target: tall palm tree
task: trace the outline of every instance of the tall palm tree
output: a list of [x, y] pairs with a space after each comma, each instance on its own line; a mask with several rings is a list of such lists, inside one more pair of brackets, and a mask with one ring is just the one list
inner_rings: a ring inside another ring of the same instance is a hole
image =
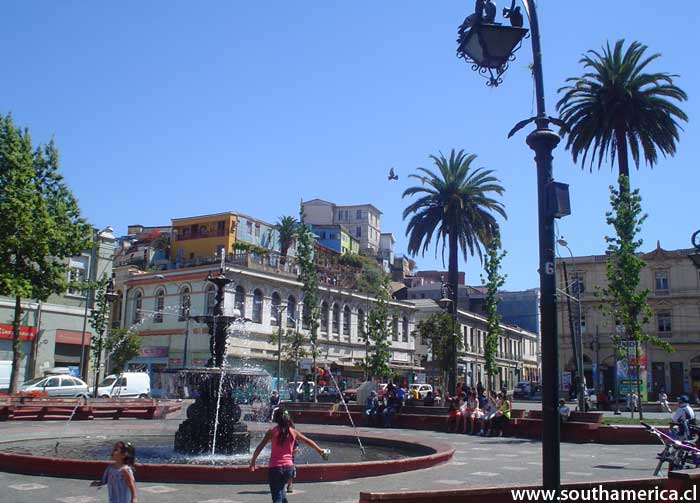
[[566, 148], [571, 151], [575, 164], [581, 155], [582, 168], [588, 163], [591, 171], [596, 158], [599, 170], [604, 160], [610, 159], [612, 165], [617, 157], [619, 175], [629, 176], [628, 149], [637, 168], [639, 168], [641, 154], [651, 168], [657, 163], [659, 151], [663, 156], [673, 156], [676, 151], [676, 143], [679, 139], [680, 121], [688, 121], [688, 116], [674, 103], [687, 100], [686, 92], [674, 85], [673, 79], [676, 75], [665, 73], [642, 73], [650, 63], [661, 56], [657, 53], [647, 57], [645, 53], [647, 46], [635, 41], [623, 52], [624, 40], [618, 40], [612, 50], [607, 43], [601, 52], [590, 50], [581, 59], [585, 72], [581, 77], [572, 77], [565, 80], [568, 84], [557, 91], [564, 94], [556, 105], [561, 118], [566, 123], [568, 134]]
[[293, 245], [297, 237], [298, 223], [295, 217], [289, 216], [283, 216], [278, 219], [276, 226], [275, 224], [275, 229], [278, 233], [281, 254], [280, 263], [285, 264], [289, 248]]
[[404, 191], [403, 197], [418, 195], [418, 199], [405, 208], [403, 215], [404, 219], [412, 215], [407, 225], [406, 234], [409, 238], [408, 251], [411, 255], [424, 254], [434, 237], [436, 257], [441, 243], [443, 260], [446, 245], [448, 249], [448, 282], [451, 292], [453, 315], [456, 311], [458, 296], [458, 258], [460, 248], [466, 261], [468, 254], [483, 259], [483, 250], [500, 231], [494, 214], [507, 218], [503, 204], [491, 196], [495, 195], [502, 196], [504, 189], [492, 170], [471, 167], [476, 155], [452, 149], [448, 160], [442, 153], [438, 156], [430, 155], [438, 172], [421, 167], [417, 168], [420, 173], [408, 176], [421, 181], [421, 186], [410, 187]]

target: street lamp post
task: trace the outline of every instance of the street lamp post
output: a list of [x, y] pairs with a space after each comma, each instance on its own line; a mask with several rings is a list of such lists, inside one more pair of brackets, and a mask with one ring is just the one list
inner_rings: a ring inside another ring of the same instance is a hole
[[[553, 181], [552, 153], [560, 141], [560, 136], [549, 127], [550, 123], [562, 126], [562, 122], [547, 115], [545, 105], [539, 26], [536, 8], [534, 0], [521, 0], [530, 22], [533, 62], [532, 73], [534, 78], [537, 112], [535, 117], [521, 121], [510, 131], [509, 137], [528, 124], [534, 122], [537, 128], [527, 136], [527, 144], [535, 153], [537, 176], [539, 237], [539, 260], [542, 351], [542, 408], [543, 412], [542, 463], [543, 485], [545, 489], [558, 491], [560, 487], [560, 426], [558, 410], [559, 385], [557, 321], [556, 316], [556, 284], [554, 260], [554, 219], [568, 214], [568, 187]], [[528, 30], [522, 28], [523, 17], [519, 10], [507, 10], [511, 26], [504, 26], [493, 22], [495, 13], [483, 12], [484, 2], [477, 2], [477, 11], [470, 15], [460, 27], [458, 55], [472, 65], [472, 69], [484, 76], [488, 71], [488, 85], [495, 87], [502, 83], [502, 76]]]
[[[584, 371], [583, 348], [583, 335], [581, 329], [582, 316], [581, 301], [581, 285], [573, 254], [571, 249], [568, 245], [567, 241], [562, 238], [557, 240], [557, 244], [567, 249], [570, 255], [574, 272], [575, 279], [571, 284], [572, 288], [575, 288], [573, 300], [577, 303], [577, 313], [578, 323], [576, 329], [572, 331], [572, 338], [574, 354], [576, 362], [577, 377], [576, 382], [578, 405], [580, 411], [585, 411], [585, 382]], [[563, 266], [566, 288], [567, 301], [572, 297], [568, 294], [569, 284], [566, 269], [566, 262], [562, 262]]]
[[278, 323], [278, 343], [277, 366], [277, 372], [276, 389], [279, 396], [280, 390], [281, 368], [282, 330], [282, 315], [288, 307], [285, 305], [278, 305], [276, 314]]
[[[98, 398], [99, 375], [102, 358], [104, 330], [104, 326], [100, 329], [98, 341], [96, 363], [94, 373], [94, 384], [93, 397]], [[118, 294], [114, 290], [114, 278], [111, 276], [106, 286], [104, 295], [105, 301], [103, 308], [103, 312], [99, 314], [102, 316], [109, 316], [109, 311], [112, 303], [114, 301], [118, 298]], [[106, 309], [108, 312], [104, 312]]]
[[451, 392], [457, 394], [456, 386], [457, 380], [457, 339], [455, 331], [457, 312], [457, 300], [452, 289], [451, 285], [446, 285], [443, 278], [441, 281], [441, 298], [437, 301], [441, 308], [446, 311], [450, 308], [451, 316], [451, 333], [450, 337], [451, 349], [451, 367], [448, 379], [448, 393]]

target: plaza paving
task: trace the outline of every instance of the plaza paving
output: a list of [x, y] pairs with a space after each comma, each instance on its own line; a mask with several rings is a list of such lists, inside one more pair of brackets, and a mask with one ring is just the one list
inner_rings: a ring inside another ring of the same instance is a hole
[[[394, 434], [414, 434], [419, 438], [428, 435], [454, 444], [456, 454], [451, 462], [428, 469], [392, 475], [323, 483], [299, 483], [288, 499], [299, 502], [320, 501], [331, 503], [358, 502], [359, 491], [411, 490], [518, 485], [538, 483], [541, 471], [541, 450], [539, 442], [512, 438], [486, 438], [422, 431], [396, 430]], [[655, 465], [654, 455], [660, 448], [654, 445], [618, 446], [562, 444], [562, 480], [567, 481], [649, 478]], [[0, 438], [4, 441], [23, 438], [49, 438], [55, 436], [109, 435], [128, 439], [129, 435], [175, 432], [181, 417], [158, 421], [128, 420], [99, 420], [66, 425], [61, 422], [0, 422]], [[86, 503], [107, 501], [106, 490], [91, 488], [87, 480], [67, 479], [0, 473], [0, 503], [56, 502], [67, 503]], [[157, 483], [138, 483], [138, 471], [136, 475], [139, 503], [167, 503], [180, 502], [207, 503], [250, 503], [270, 501], [267, 485], [224, 485]], [[329, 431], [350, 432], [346, 427], [328, 427]], [[394, 430], [383, 430], [389, 437]], [[377, 431], [361, 427], [359, 431]]]

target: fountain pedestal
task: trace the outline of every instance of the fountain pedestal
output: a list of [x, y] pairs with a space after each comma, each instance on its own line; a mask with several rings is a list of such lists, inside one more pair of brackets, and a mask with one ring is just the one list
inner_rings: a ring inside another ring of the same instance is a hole
[[212, 314], [190, 317], [196, 321], [206, 323], [210, 337], [210, 347], [211, 357], [207, 363], [207, 368], [187, 370], [189, 381], [198, 381], [198, 395], [194, 403], [188, 407], [187, 418], [180, 426], [176, 434], [174, 447], [176, 451], [189, 454], [220, 453], [224, 454], [247, 453], [250, 449], [250, 435], [245, 424], [240, 423], [241, 411], [233, 394], [236, 387], [235, 373], [225, 367], [225, 356], [227, 345], [229, 328], [238, 318], [224, 314], [225, 286], [233, 281], [225, 276], [222, 263], [222, 268], [219, 276], [214, 277], [210, 274], [206, 279], [217, 287]]
[[[200, 454], [210, 454], [214, 445], [214, 453], [223, 454], [249, 453], [250, 447], [250, 435], [245, 424], [239, 422], [241, 417], [241, 410], [233, 395], [236, 385], [236, 375], [226, 370], [210, 368], [211, 369], [191, 369], [186, 371], [193, 380], [199, 381], [198, 396], [193, 404], [187, 408], [187, 418], [180, 426], [175, 436], [174, 448], [178, 452], [195, 455]], [[214, 443], [214, 433], [216, 429], [216, 442]], [[219, 401], [219, 390], [221, 390], [221, 397]]]

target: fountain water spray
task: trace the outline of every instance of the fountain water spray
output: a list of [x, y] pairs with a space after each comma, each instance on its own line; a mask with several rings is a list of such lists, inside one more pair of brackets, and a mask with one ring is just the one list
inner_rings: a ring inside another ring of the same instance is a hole
[[352, 426], [358, 442], [363, 458], [366, 454], [366, 453], [362, 443], [356, 426], [353, 420], [349, 410], [347, 404], [335, 378], [332, 373], [333, 372], [328, 372], [335, 386], [339, 393], [342, 402], [349, 419]]

